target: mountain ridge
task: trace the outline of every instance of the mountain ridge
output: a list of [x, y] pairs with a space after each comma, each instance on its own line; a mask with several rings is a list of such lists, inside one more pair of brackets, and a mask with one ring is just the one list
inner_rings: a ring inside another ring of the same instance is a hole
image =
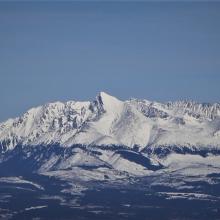
[[104, 92], [100, 92], [94, 101], [74, 101], [47, 103], [47, 104], [30, 109], [20, 117], [14, 119], [10, 119], [0, 124], [0, 144], [3, 151], [12, 150], [18, 145], [47, 145], [55, 142], [65, 147], [71, 146], [75, 144], [92, 145], [123, 145], [132, 148], [137, 145], [140, 149], [150, 146], [175, 145], [184, 146], [207, 146], [220, 147], [220, 103], [208, 104], [182, 101], [163, 103], [153, 102], [146, 100], [133, 99], [122, 101]]

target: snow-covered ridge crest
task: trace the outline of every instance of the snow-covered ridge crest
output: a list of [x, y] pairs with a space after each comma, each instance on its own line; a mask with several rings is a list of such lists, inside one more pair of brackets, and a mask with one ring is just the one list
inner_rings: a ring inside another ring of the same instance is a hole
[[170, 145], [189, 146], [220, 147], [220, 103], [208, 104], [203, 104], [183, 101], [164, 103], [152, 102], [145, 100], [139, 100], [133, 99], [126, 101], [122, 101], [104, 92], [100, 92], [94, 101], [81, 102], [73, 101], [51, 103], [28, 110], [25, 114], [20, 117], [14, 119], [10, 119], [0, 124], [0, 148], [3, 152], [12, 149], [17, 145], [34, 145], [59, 143], [62, 146], [67, 147], [75, 144], [92, 145], [122, 145], [130, 148], [138, 146], [141, 149], [147, 146], [166, 146]]

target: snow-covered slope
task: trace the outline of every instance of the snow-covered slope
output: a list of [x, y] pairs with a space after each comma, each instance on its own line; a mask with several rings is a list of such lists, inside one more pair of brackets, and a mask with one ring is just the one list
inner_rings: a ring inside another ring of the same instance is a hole
[[121, 101], [101, 91], [93, 102], [79, 102], [71, 101], [63, 103], [59, 102], [52, 103], [30, 109], [22, 116], [14, 119], [10, 119], [0, 124], [0, 145], [3, 152], [13, 149], [18, 145], [26, 146], [47, 145], [55, 143], [65, 147], [73, 146], [74, 144], [104, 146], [124, 146], [128, 148], [138, 147], [142, 149], [148, 146], [152, 147], [177, 145], [178, 146], [189, 146], [212, 147], [216, 148], [220, 147], [220, 103], [210, 104], [201, 104], [193, 102], [184, 102], [186, 101], [164, 103], [152, 102], [145, 100], [139, 100], [133, 99], [126, 101]]

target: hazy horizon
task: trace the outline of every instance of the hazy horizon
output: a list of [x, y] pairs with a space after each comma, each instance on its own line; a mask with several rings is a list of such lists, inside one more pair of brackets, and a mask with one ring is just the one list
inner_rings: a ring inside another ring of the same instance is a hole
[[0, 114], [0, 121], [18, 116], [32, 107], [55, 101], [80, 100], [93, 100], [99, 91], [104, 91], [123, 100], [131, 98], [142, 98], [154, 101], [194, 100], [200, 102], [220, 102], [220, 46], [219, 42], [220, 36], [220, 2], [197, 2], [191, 3], [159, 2], [155, 3], [149, 2], [64, 2], [36, 2], [32, 3], [0, 2], [0, 62], [1, 70], [0, 77], [1, 81], [0, 94], [1, 105]]

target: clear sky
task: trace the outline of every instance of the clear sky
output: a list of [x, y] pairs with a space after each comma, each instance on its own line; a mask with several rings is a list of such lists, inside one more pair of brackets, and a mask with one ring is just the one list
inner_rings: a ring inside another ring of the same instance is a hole
[[58, 100], [93, 100], [99, 91], [105, 91], [122, 99], [127, 99], [131, 97], [144, 98], [151, 100], [164, 101], [184, 99], [191, 99], [203, 102], [211, 102], [220, 101], [220, 3], [158, 3], [122, 2], [106, 3], [94, 2], [56, 3], [52, 2], [42, 3], [6, 3], [0, 2], [0, 117], [0, 121], [20, 115], [31, 107]]

